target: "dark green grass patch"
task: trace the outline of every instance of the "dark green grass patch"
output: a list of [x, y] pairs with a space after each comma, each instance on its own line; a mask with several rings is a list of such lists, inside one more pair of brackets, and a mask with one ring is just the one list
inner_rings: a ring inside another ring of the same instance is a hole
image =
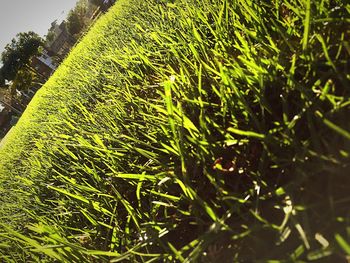
[[[227, 0], [129, 1], [120, 0], [88, 33], [35, 98], [0, 152], [8, 154], [8, 159], [0, 162], [2, 180], [12, 183], [21, 200], [18, 213], [8, 213], [2, 225], [3, 260], [25, 259], [42, 262], [263, 262], [325, 261], [344, 261], [349, 254], [349, 171], [350, 125], [348, 121], [349, 106], [349, 38], [350, 6], [343, 1], [242, 1]], [[9, 222], [17, 214], [22, 214], [23, 224]], [[16, 243], [20, 252], [9, 253], [8, 244]], [[7, 209], [19, 201], [9, 197]], [[3, 182], [2, 191], [9, 192]]]

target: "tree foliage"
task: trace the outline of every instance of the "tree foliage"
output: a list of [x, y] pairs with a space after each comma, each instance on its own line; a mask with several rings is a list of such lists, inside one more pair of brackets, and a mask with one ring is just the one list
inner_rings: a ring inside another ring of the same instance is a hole
[[103, 0], [89, 0], [89, 3], [93, 4], [97, 6], [99, 6], [103, 4]]
[[32, 87], [38, 80], [38, 75], [33, 71], [27, 67], [24, 67], [18, 71], [14, 80], [13, 81], [13, 86], [16, 90], [25, 91]]
[[55, 36], [55, 32], [54, 31], [57, 25], [57, 19], [55, 20], [51, 23], [51, 27], [48, 30], [47, 34], [45, 36], [45, 40], [46, 42], [50, 42], [54, 40]]
[[71, 10], [67, 19], [67, 28], [70, 35], [74, 35], [80, 32], [83, 27], [83, 23], [81, 19], [79, 17], [77, 13], [72, 10], [72, 12]]
[[2, 69], [0, 69], [0, 87], [4, 86], [5, 84], [5, 79], [2, 72]]
[[1, 79], [13, 80], [16, 76], [17, 72], [25, 65], [27, 64], [32, 56], [38, 53], [38, 49], [43, 43], [43, 41], [39, 35], [32, 31], [24, 32], [17, 34], [15, 38], [12, 39], [11, 43], [7, 44], [4, 50], [1, 55], [1, 60], [3, 64], [1, 71], [2, 78], [0, 77], [0, 83]]
[[67, 20], [67, 29], [70, 35], [74, 36], [75, 35], [79, 33], [84, 28], [86, 23], [85, 21], [85, 17], [87, 10], [87, 8], [86, 1], [78, 1], [74, 9], [71, 10], [68, 15]]

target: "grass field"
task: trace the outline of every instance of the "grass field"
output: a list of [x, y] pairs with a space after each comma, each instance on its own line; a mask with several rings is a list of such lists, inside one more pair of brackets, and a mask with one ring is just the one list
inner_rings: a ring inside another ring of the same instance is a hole
[[350, 98], [350, 5], [340, 0], [311, 1], [307, 0], [274, 1], [228, 0], [119, 0], [106, 15], [100, 18], [34, 98], [0, 149], [0, 259], [5, 262], [331, 262], [347, 262], [350, 255], [349, 173], [350, 169]]

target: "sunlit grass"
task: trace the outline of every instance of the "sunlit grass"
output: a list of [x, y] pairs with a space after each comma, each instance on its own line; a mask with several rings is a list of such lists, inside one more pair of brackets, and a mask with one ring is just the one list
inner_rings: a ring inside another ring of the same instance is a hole
[[341, 1], [271, 1], [262, 2], [225, 0], [133, 1], [120, 0], [109, 13], [99, 20], [35, 97], [0, 151], [0, 162], [2, 201], [0, 213], [2, 219], [0, 253], [4, 261], [71, 262], [230, 262], [321, 260], [343, 260], [349, 253], [349, 208], [348, 185], [350, 123], [346, 120], [349, 109], [349, 6]]

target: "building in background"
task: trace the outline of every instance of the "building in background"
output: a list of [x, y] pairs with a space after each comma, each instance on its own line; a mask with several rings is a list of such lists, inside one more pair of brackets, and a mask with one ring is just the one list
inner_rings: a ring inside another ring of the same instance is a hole
[[56, 68], [56, 66], [53, 60], [53, 54], [49, 50], [45, 49], [38, 55], [33, 57], [31, 61], [31, 66], [40, 76], [45, 78], [45, 79], [49, 78]]
[[49, 30], [53, 33], [51, 41], [47, 41], [46, 46], [48, 50], [58, 56], [63, 56], [67, 55], [70, 49], [74, 44], [75, 42], [69, 34], [66, 26], [66, 22], [62, 21], [59, 25], [55, 22], [51, 24], [51, 29]]

